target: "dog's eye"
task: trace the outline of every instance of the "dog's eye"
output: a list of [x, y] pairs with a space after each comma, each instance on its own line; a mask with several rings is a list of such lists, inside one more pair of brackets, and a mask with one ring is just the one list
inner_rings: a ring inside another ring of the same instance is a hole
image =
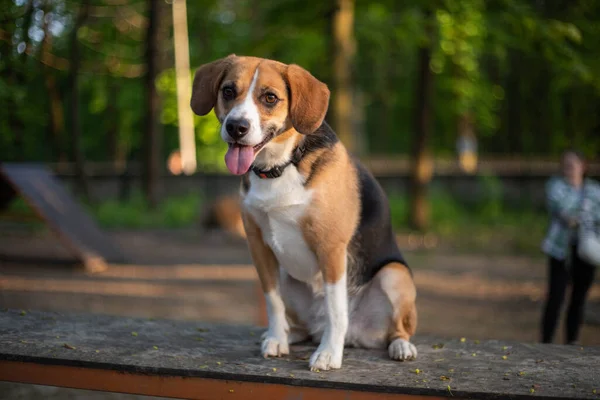
[[271, 104], [275, 104], [278, 100], [277, 96], [271, 93], [267, 93], [264, 98], [265, 98], [266, 103]]
[[232, 88], [228, 87], [224, 87], [222, 91], [223, 97], [225, 100], [232, 100], [235, 96], [235, 92]]

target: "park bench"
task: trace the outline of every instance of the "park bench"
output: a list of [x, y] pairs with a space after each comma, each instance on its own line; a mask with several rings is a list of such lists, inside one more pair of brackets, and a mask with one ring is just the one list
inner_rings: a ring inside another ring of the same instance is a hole
[[484, 399], [553, 398], [600, 398], [596, 391], [600, 391], [600, 347], [529, 344], [498, 341], [478, 341], [470, 338], [446, 340], [417, 336], [415, 342], [419, 351], [419, 359], [409, 362], [396, 362], [389, 360], [384, 350], [347, 349], [342, 371], [308, 372], [307, 361], [315, 346], [309, 344], [295, 345], [290, 356], [265, 360], [259, 355], [260, 328], [244, 326], [213, 325], [183, 321], [140, 319], [93, 315], [81, 315], [15, 310], [4, 310], [0, 315], [0, 381], [5, 381], [168, 397], [195, 399], [409, 399], [456, 398]]

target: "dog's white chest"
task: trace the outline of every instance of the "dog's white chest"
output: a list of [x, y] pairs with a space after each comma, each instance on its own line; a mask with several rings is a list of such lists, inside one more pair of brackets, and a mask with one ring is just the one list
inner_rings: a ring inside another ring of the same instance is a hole
[[311, 282], [319, 270], [315, 256], [306, 243], [300, 226], [300, 222], [306, 211], [312, 199], [312, 191], [306, 189], [303, 184], [303, 179], [294, 166], [290, 166], [284, 170], [281, 177], [273, 179], [261, 179], [254, 175], [250, 175], [251, 187], [244, 199], [244, 206], [251, 214], [261, 229], [265, 243], [272, 249], [280, 265], [294, 278], [306, 282]]

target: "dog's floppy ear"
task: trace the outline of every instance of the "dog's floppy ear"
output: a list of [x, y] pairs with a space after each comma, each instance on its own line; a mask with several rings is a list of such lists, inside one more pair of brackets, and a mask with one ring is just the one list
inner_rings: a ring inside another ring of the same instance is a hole
[[193, 111], [199, 115], [207, 115], [215, 105], [217, 100], [219, 87], [222, 80], [227, 70], [233, 63], [236, 57], [234, 53], [226, 57], [201, 66], [196, 71], [193, 83], [192, 94], [190, 104]]
[[316, 131], [322, 124], [328, 109], [330, 92], [326, 85], [317, 79], [306, 70], [297, 65], [292, 64], [287, 67], [287, 80], [290, 91], [290, 105], [289, 109], [290, 117], [293, 127], [299, 132], [303, 134], [310, 134]]

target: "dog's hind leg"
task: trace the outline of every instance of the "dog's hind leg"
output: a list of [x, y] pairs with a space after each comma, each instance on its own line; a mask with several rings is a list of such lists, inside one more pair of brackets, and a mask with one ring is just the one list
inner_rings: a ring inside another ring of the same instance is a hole
[[417, 348], [409, 341], [411, 336], [415, 333], [417, 325], [417, 314], [415, 305], [416, 295], [416, 289], [412, 278], [410, 272], [406, 266], [400, 263], [390, 263], [377, 273], [376, 278], [378, 280], [382, 290], [387, 295], [392, 307], [392, 322], [390, 326], [388, 340], [388, 351], [391, 359], [402, 361], [406, 360], [415, 359], [417, 355]]

